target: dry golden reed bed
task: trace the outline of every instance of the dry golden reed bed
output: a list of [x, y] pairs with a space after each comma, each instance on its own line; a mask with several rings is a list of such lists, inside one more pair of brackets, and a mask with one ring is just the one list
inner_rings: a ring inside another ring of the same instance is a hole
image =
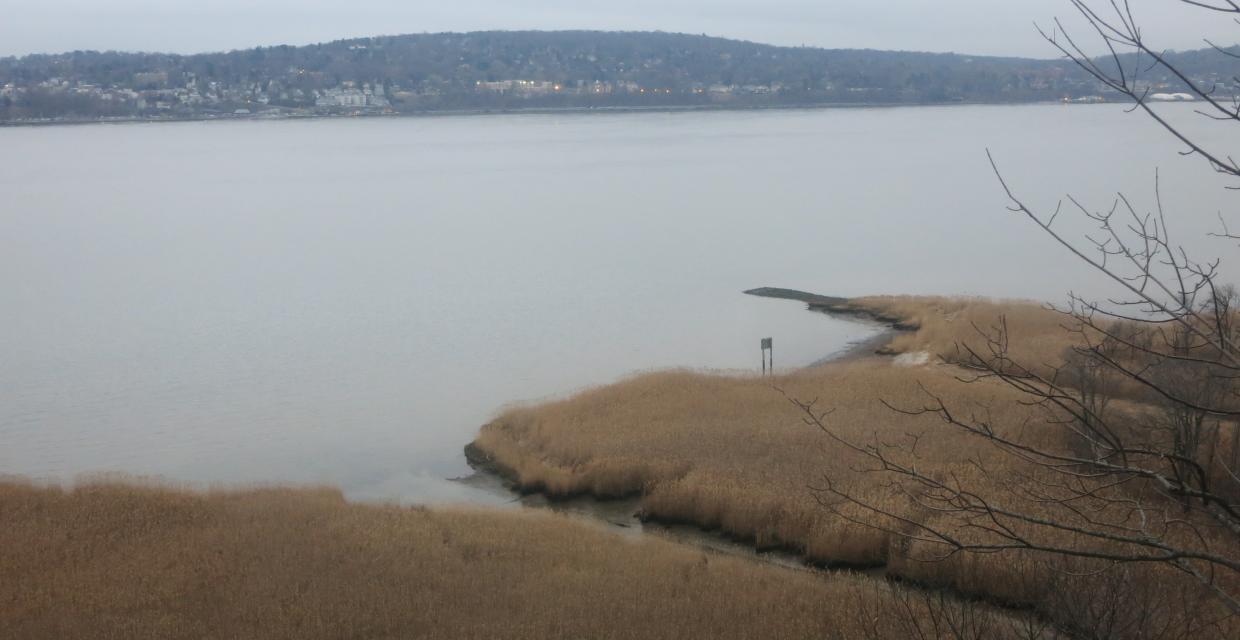
[[1019, 339], [1011, 343], [1013, 358], [1021, 362], [1040, 363], [1058, 360], [1063, 351], [1074, 343], [1072, 333], [1064, 330], [1070, 319], [1035, 302], [1018, 300], [998, 301], [981, 298], [914, 296], [869, 296], [850, 300], [847, 306], [894, 318], [918, 327], [916, 331], [896, 336], [886, 348], [896, 352], [922, 351], [951, 357], [956, 353], [956, 344], [965, 343], [981, 348], [985, 342], [979, 331], [988, 332], [1004, 317], [1013, 336]]
[[[97, 638], [531, 638], [866, 638], [941, 637], [935, 626], [948, 617], [987, 637], [1021, 637], [1011, 618], [980, 615], [975, 605], [940, 602], [865, 579], [797, 571], [697, 551], [665, 541], [617, 536], [589, 524], [542, 512], [443, 510], [347, 504], [336, 490], [275, 489], [203, 494], [132, 484], [95, 484], [67, 490], [0, 481], [0, 638], [28, 639]], [[898, 607], [913, 614], [907, 618], [875, 619], [872, 613]]]
[[[563, 497], [586, 492], [603, 498], [642, 493], [645, 513], [658, 519], [695, 523], [753, 540], [761, 547], [787, 546], [803, 550], [814, 560], [861, 565], [884, 564], [889, 560], [889, 539], [872, 529], [851, 525], [829, 514], [812, 499], [810, 488], [826, 470], [839, 470], [862, 461], [831, 445], [821, 432], [803, 425], [800, 412], [772, 384], [795, 398], [816, 399], [824, 407], [834, 408], [832, 424], [843, 425], [858, 439], [877, 433], [926, 433], [936, 426], [931, 420], [895, 414], [880, 401], [918, 407], [924, 400], [909, 371], [884, 360], [868, 359], [821, 367], [768, 379], [709, 375], [682, 371], [642, 375], [558, 402], [510, 410], [482, 429], [475, 443], [528, 489]], [[971, 401], [989, 401], [1008, 392], [997, 385], [973, 385], [960, 390], [950, 371], [925, 367], [917, 369], [915, 378], [933, 390], [966, 393]], [[937, 430], [920, 448], [921, 455], [950, 463], [962, 449], [977, 444], [961, 433]], [[958, 472], [972, 475], [962, 458]]]
[[[919, 450], [927, 459], [962, 463], [957, 472], [970, 474], [959, 452], [978, 443], [962, 433], [938, 429], [933, 419], [900, 415], [882, 403], [919, 408], [927, 398], [917, 384], [969, 404], [995, 404], [1019, 398], [1000, 383], [960, 385], [955, 370], [931, 366], [897, 366], [888, 358], [863, 358], [784, 374], [772, 378], [727, 376], [675, 371], [646, 374], [587, 391], [565, 400], [508, 410], [481, 430], [475, 444], [526, 488], [560, 496], [589, 493], [603, 498], [642, 493], [647, 514], [664, 519], [696, 523], [755, 540], [759, 546], [793, 546], [820, 561], [876, 565], [888, 561], [888, 539], [872, 530], [848, 525], [824, 512], [810, 498], [809, 486], [825, 472], [859, 462], [802, 423], [802, 414], [788, 399], [814, 400], [833, 411], [831, 421], [859, 440], [875, 434], [935, 433]], [[1005, 303], [937, 298], [870, 298], [853, 302], [921, 325], [919, 332], [896, 336], [889, 348], [904, 352], [945, 353], [954, 339], [974, 337], [973, 325], [986, 326], [1005, 312], [1014, 330], [1054, 345], [1055, 354], [1068, 345], [1057, 314], [1026, 303]], [[1031, 416], [1032, 412], [1008, 416], [1014, 423]]]
[[[918, 366], [900, 366], [894, 359], [871, 357], [793, 372], [771, 378], [726, 376], [677, 371], [642, 375], [556, 402], [507, 410], [481, 430], [474, 447], [526, 489], [562, 496], [586, 492], [601, 497], [640, 494], [646, 515], [660, 520], [692, 523], [754, 541], [759, 546], [788, 547], [820, 562], [888, 566], [888, 573], [1041, 610], [1047, 616], [1079, 629], [1118, 625], [1104, 603], [1108, 598], [1135, 609], [1132, 631], [1143, 637], [1194, 637], [1194, 633], [1240, 634], [1240, 623], [1233, 619], [1210, 629], [1195, 630], [1191, 621], [1216, 619], [1209, 598], [1174, 603], [1154, 590], [1130, 590], [1126, 584], [1186, 584], [1178, 593], [1198, 594], [1195, 584], [1157, 568], [1136, 566], [1088, 578], [1094, 567], [1061, 564], [1033, 554], [959, 555], [940, 563], [913, 562], [902, 541], [879, 530], [850, 523], [819, 504], [810, 488], [826, 474], [850, 493], [896, 512], [909, 512], [906, 498], [892, 492], [877, 475], [853, 472], [859, 466], [873, 466], [802, 422], [803, 415], [785, 395], [835, 410], [828, 420], [833, 429], [852, 441], [895, 441], [917, 434], [920, 462], [945, 477], [951, 473], [983, 494], [999, 495], [1019, 462], [960, 430], [945, 427], [937, 417], [903, 415], [882, 404], [919, 408], [928, 400], [919, 385], [967, 409], [990, 413], [1000, 433], [1022, 430], [1024, 439], [1060, 437], [1050, 428], [1043, 437], [1025, 428], [1045, 420], [1009, 387], [995, 380], [962, 385], [958, 368], [922, 358], [904, 358]], [[1059, 363], [1073, 340], [1060, 314], [1030, 303], [941, 298], [885, 297], [849, 301], [855, 307], [920, 326], [919, 331], [897, 336], [887, 349], [894, 352], [954, 355], [957, 342], [986, 346], [976, 329], [994, 326], [1003, 314], [1014, 339], [1011, 354], [1021, 361], [1049, 367]], [[992, 472], [981, 475], [971, 457]], [[1155, 627], [1189, 634], [1155, 633]]]

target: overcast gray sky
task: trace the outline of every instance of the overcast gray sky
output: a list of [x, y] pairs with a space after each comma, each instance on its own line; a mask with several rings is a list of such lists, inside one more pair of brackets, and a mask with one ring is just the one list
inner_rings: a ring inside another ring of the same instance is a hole
[[[1053, 17], [1074, 15], [1067, 0], [387, 0], [0, 0], [0, 56], [85, 49], [165, 51], [188, 53], [280, 44], [304, 44], [360, 36], [491, 29], [553, 29], [660, 30], [707, 34], [784, 45], [942, 51], [980, 54], [1055, 57], [1033, 29], [1033, 22], [1049, 23]], [[1203, 34], [1230, 44], [1240, 40], [1240, 27], [1223, 15], [1186, 7], [1176, 0], [1132, 0], [1148, 37], [1164, 48], [1200, 48]]]

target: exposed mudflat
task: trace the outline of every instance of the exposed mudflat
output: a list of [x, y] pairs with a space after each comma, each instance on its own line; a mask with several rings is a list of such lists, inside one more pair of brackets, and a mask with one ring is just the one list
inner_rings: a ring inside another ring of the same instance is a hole
[[808, 310], [823, 313], [836, 318], [879, 327], [886, 327], [886, 331], [848, 345], [816, 362], [811, 366], [818, 366], [827, 362], [849, 360], [870, 355], [895, 355], [883, 349], [899, 333], [918, 330], [917, 326], [909, 324], [900, 318], [883, 314], [859, 304], [848, 298], [822, 295], [798, 290], [775, 287], [762, 287], [742, 292], [747, 295], [778, 299], [800, 301], [806, 303]]

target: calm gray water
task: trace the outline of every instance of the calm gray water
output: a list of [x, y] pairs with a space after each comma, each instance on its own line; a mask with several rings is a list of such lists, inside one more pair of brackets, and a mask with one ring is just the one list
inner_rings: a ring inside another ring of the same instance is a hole
[[[1033, 205], [1050, 206], [1068, 191], [1102, 207], [1121, 188], [1148, 202], [1155, 165], [1185, 237], [1218, 254], [1231, 246], [1199, 239], [1233, 197], [1146, 120], [1113, 107], [1045, 106], [654, 114], [538, 115], [378, 120], [212, 123], [0, 129], [0, 472], [65, 480], [87, 473], [116, 471], [196, 483], [333, 483], [357, 498], [428, 501], [479, 499], [468, 488], [443, 480], [466, 471], [459, 449], [504, 405], [559, 395], [653, 368], [756, 369], [759, 337], [774, 336], [779, 366], [804, 366], [873, 330], [807, 313], [800, 304], [740, 296], [743, 289], [771, 284], [833, 294], [936, 293], [1060, 299], [1068, 289], [1103, 292], [1100, 282], [1009, 212], [983, 152], [989, 146]], [[1220, 139], [1226, 129], [1193, 120], [1194, 131]]]

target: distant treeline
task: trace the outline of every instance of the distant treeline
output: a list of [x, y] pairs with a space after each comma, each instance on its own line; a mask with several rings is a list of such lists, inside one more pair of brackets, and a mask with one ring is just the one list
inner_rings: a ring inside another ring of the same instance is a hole
[[[172, 116], [219, 113], [277, 113], [358, 110], [391, 112], [454, 109], [595, 106], [865, 104], [1038, 101], [1103, 94], [1098, 85], [1068, 62], [945, 54], [773, 46], [712, 37], [656, 32], [496, 32], [425, 34], [349, 40], [306, 46], [282, 46], [193, 55], [85, 51], [0, 59], [0, 119]], [[1211, 50], [1172, 54], [1199, 82], [1229, 84], [1240, 72], [1240, 61]], [[1153, 87], [1170, 80], [1153, 71], [1147, 79]]]

